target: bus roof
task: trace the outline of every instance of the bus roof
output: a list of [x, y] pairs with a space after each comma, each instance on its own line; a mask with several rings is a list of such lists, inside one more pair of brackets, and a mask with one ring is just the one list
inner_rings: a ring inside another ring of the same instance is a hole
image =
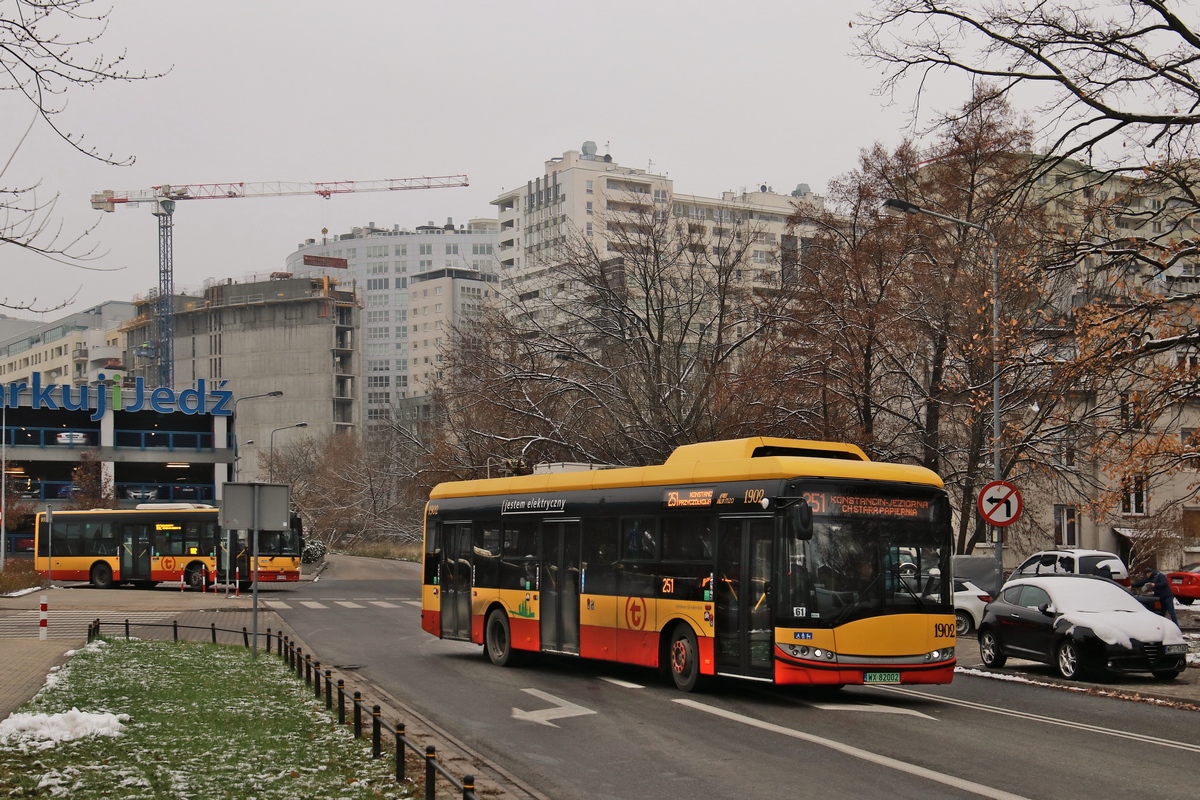
[[432, 489], [430, 499], [508, 494], [667, 485], [809, 477], [885, 480], [942, 487], [944, 483], [935, 473], [923, 467], [870, 461], [861, 449], [851, 444], [762, 437], [691, 444], [678, 447], [662, 465], [542, 474], [441, 483]]

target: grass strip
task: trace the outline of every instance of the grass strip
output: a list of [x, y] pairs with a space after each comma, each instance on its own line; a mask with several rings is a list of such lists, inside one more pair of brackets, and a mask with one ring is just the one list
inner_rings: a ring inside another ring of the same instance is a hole
[[391, 758], [371, 759], [369, 721], [362, 740], [355, 740], [350, 726], [341, 725], [278, 658], [263, 654], [254, 660], [247, 649], [200, 643], [100, 639], [77, 652], [18, 713], [49, 715], [72, 711], [128, 715], [118, 736], [93, 735], [59, 742], [43, 749], [38, 743], [12, 736], [0, 740], [0, 796], [27, 798], [53, 797], [88, 798], [230, 798], [264, 800], [303, 798], [406, 798], [422, 788], [396, 785]]

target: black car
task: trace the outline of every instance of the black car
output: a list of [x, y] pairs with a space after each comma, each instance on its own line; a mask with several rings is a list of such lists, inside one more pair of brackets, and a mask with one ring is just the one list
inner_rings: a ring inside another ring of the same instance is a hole
[[1187, 645], [1177, 625], [1147, 609], [1124, 588], [1108, 579], [1079, 575], [1017, 577], [1005, 584], [998, 597], [986, 606], [978, 634], [981, 657], [987, 667], [1002, 667], [1009, 656], [1052, 664], [1064, 678], [1077, 678], [1104, 673], [1149, 672], [1157, 679], [1174, 680], [1186, 667]]

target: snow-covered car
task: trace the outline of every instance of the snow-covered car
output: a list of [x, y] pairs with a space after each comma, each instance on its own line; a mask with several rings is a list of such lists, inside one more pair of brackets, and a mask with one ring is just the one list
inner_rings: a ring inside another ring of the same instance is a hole
[[1010, 656], [1052, 664], [1064, 678], [1072, 679], [1104, 673], [1150, 672], [1158, 680], [1173, 680], [1185, 669], [1188, 646], [1177, 624], [1144, 608], [1126, 589], [1108, 579], [1082, 575], [1047, 575], [1016, 578], [1005, 584], [997, 598], [987, 605], [978, 633], [981, 657], [986, 667], [1002, 667]]
[[1178, 570], [1170, 572], [1166, 574], [1170, 587], [1177, 601], [1183, 605], [1191, 605], [1196, 599], [1200, 599], [1200, 562], [1185, 565]]
[[1117, 554], [1106, 551], [1082, 549], [1054, 549], [1036, 552], [1022, 562], [1012, 574], [1009, 579], [1031, 575], [1054, 574], [1075, 574], [1094, 575], [1111, 579], [1125, 586], [1130, 585], [1128, 568]]
[[969, 634], [977, 628], [982, 620], [985, 606], [993, 599], [989, 594], [972, 582], [956, 578], [954, 582], [954, 601], [956, 621], [956, 632], [958, 637], [963, 637]]

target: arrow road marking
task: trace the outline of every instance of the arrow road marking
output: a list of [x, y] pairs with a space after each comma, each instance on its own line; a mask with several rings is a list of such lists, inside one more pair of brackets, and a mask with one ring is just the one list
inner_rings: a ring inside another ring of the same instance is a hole
[[574, 704], [533, 688], [527, 688], [523, 691], [555, 705], [557, 707], [530, 711], [526, 711], [513, 707], [512, 712], [513, 718], [553, 727], [560, 727], [549, 721], [551, 720], [598, 713], [593, 710]]

